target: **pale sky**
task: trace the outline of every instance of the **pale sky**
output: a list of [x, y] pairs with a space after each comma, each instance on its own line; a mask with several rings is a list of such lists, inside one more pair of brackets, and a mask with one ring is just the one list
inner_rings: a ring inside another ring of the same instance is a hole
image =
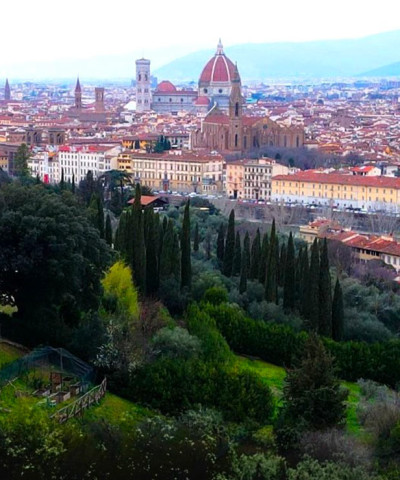
[[130, 53], [135, 57], [140, 55], [152, 59], [152, 66], [157, 67], [175, 58], [200, 49], [214, 50], [220, 36], [224, 46], [250, 42], [255, 43], [289, 41], [302, 41], [341, 38], [354, 38], [387, 31], [400, 29], [400, 0], [383, 0], [376, 2], [369, 0], [254, 0], [250, 2], [235, 0], [204, 0], [200, 1], [176, 0], [163, 1], [121, 0], [70, 0], [58, 2], [51, 0], [6, 0], [1, 4], [2, 28], [1, 71], [15, 63], [58, 60], [66, 58], [85, 58], [102, 55], [114, 55]]

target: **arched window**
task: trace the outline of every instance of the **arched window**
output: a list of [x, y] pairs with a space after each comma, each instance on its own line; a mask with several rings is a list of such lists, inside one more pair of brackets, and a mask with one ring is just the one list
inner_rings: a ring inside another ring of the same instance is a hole
[[296, 139], [296, 147], [299, 147], [299, 136], [297, 136]]
[[238, 117], [239, 115], [239, 104], [240, 103], [236, 102], [235, 107], [235, 116]]
[[138, 81], [141, 81], [141, 74], [139, 74], [138, 77]]
[[238, 134], [235, 134], [235, 147], [239, 146], [238, 145]]

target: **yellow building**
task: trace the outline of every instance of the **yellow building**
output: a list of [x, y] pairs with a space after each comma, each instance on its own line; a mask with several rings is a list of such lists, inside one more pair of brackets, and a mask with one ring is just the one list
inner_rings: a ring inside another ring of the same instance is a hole
[[217, 193], [222, 192], [224, 158], [218, 155], [205, 155], [201, 156], [172, 150], [161, 154], [150, 154], [131, 152], [126, 151], [118, 156], [118, 169], [125, 171], [131, 174], [136, 182], [155, 190], [168, 190], [186, 193], [190, 192], [205, 193]]
[[226, 164], [226, 169], [225, 192], [227, 196], [234, 198], [243, 198], [244, 194], [244, 161], [236, 161], [234, 162], [230, 162]]
[[366, 176], [318, 173], [313, 171], [304, 171], [291, 175], [279, 175], [272, 178], [272, 200], [278, 201], [331, 206], [338, 206], [346, 208], [356, 208], [368, 210], [379, 210], [400, 211], [400, 178], [377, 176], [378, 177]]

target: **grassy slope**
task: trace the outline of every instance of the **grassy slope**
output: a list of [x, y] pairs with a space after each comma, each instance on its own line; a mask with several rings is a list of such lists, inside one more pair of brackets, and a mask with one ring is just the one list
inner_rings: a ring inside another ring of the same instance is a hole
[[[279, 403], [279, 399], [282, 393], [285, 375], [285, 371], [284, 368], [259, 360], [255, 360], [244, 357], [238, 356], [237, 359], [241, 368], [249, 370], [260, 376], [270, 387], [274, 395], [278, 397], [278, 405]], [[364, 431], [358, 422], [356, 413], [356, 409], [360, 398], [360, 389], [357, 384], [349, 382], [342, 382], [342, 385], [349, 390], [349, 396], [347, 402], [346, 421], [347, 431], [352, 434], [359, 436], [364, 435]]]
[[3, 364], [11, 362], [17, 359], [25, 354], [26, 353], [13, 346], [3, 343], [0, 342], [0, 369]]

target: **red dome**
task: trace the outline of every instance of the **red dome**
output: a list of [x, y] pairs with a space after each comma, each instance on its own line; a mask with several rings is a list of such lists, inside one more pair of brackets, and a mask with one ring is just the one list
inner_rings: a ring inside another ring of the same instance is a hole
[[201, 83], [218, 82], [230, 82], [234, 75], [235, 67], [232, 61], [223, 54], [216, 54], [206, 65], [203, 70], [201, 74], [199, 82]]
[[163, 82], [159, 83], [156, 89], [156, 93], [173, 93], [177, 92], [177, 90], [175, 86], [169, 81], [161, 81]]

